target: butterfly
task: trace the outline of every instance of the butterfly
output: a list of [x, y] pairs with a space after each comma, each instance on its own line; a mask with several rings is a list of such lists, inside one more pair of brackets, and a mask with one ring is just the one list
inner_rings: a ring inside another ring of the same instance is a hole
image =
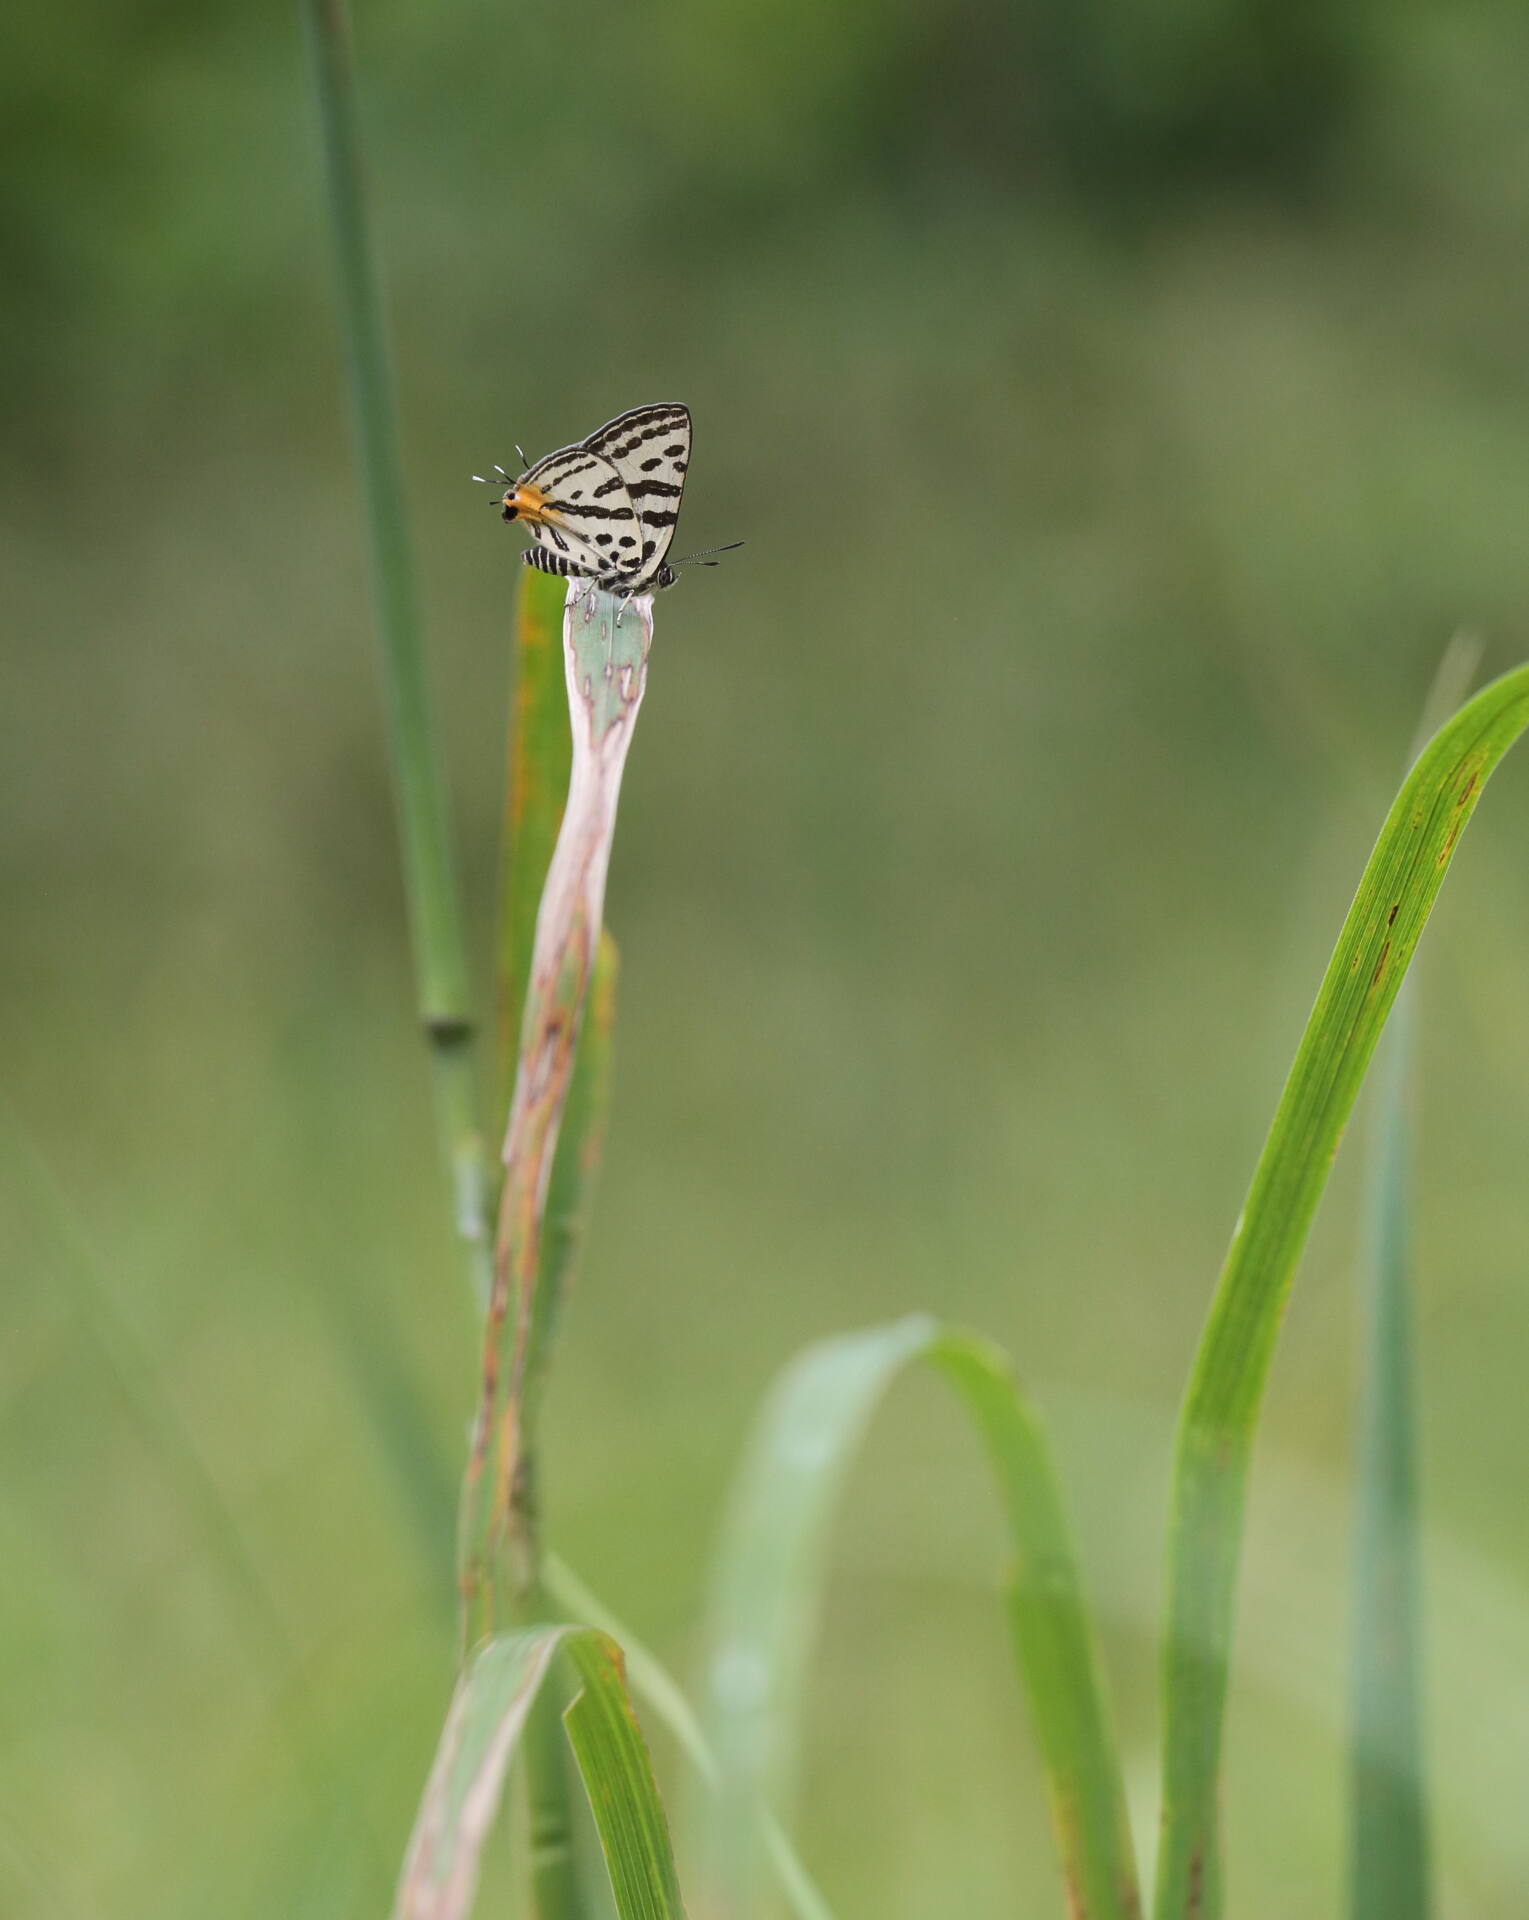
[[[681, 403], [656, 403], [626, 411], [578, 442], [543, 457], [502, 492], [502, 519], [525, 524], [537, 543], [523, 553], [524, 563], [550, 575], [587, 580], [596, 588], [630, 596], [671, 587], [679, 576], [666, 558], [674, 536], [691, 452], [692, 427], [689, 409]], [[687, 559], [715, 565], [701, 554]]]

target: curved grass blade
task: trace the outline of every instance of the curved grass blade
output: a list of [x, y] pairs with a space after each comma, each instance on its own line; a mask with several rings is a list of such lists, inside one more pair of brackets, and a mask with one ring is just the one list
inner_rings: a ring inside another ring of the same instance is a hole
[[1194, 1364], [1179, 1423], [1168, 1547], [1168, 1613], [1165, 1651], [1162, 1845], [1154, 1911], [1157, 1920], [1214, 1920], [1221, 1910], [1217, 1801], [1235, 1588], [1253, 1433], [1289, 1287], [1344, 1127], [1379, 1036], [1458, 842], [1493, 768], [1529, 722], [1529, 666], [1489, 684], [1440, 730], [1413, 766], [1387, 818], [1323, 981], [1238, 1221]]
[[583, 1686], [564, 1717], [599, 1832], [620, 1920], [685, 1920], [666, 1823], [647, 1752], [631, 1708], [618, 1646], [597, 1629], [546, 1625], [497, 1637], [482, 1648], [459, 1681], [408, 1849], [394, 1910], [394, 1920], [462, 1920], [472, 1909], [484, 1847], [499, 1811], [506, 1772], [538, 1694], [560, 1650], [569, 1658]]
[[583, 1630], [570, 1636], [566, 1649], [584, 1684], [564, 1716], [569, 1737], [590, 1802], [621, 1920], [663, 1920], [684, 1915], [668, 1830], [647, 1751], [638, 1728], [626, 1684], [622, 1652], [616, 1642], [595, 1630]]
[[[598, 1627], [622, 1646], [632, 1691], [652, 1709], [707, 1787], [715, 1792], [719, 1777], [718, 1768], [699, 1721], [681, 1687], [655, 1655], [602, 1605], [596, 1596], [557, 1555], [546, 1554], [544, 1576], [546, 1589], [570, 1615]], [[764, 1844], [789, 1909], [800, 1920], [833, 1920], [832, 1912], [779, 1824], [767, 1814], [764, 1823]]]
[[935, 1366], [963, 1399], [991, 1456], [1017, 1554], [1008, 1597], [1012, 1636], [1047, 1774], [1053, 1824], [1073, 1911], [1097, 1920], [1133, 1920], [1139, 1910], [1120, 1771], [1105, 1707], [1076, 1557], [1042, 1431], [1017, 1391], [1000, 1350], [976, 1338], [918, 1317], [824, 1342], [807, 1349], [778, 1381], [764, 1409], [731, 1499], [715, 1563], [704, 1712], [720, 1774], [719, 1792], [697, 1810], [714, 1904], [725, 1920], [750, 1920], [762, 1910], [761, 1808], [780, 1809], [790, 1790], [807, 1665], [821, 1596], [831, 1517], [856, 1445], [885, 1390], [905, 1367], [919, 1359]]

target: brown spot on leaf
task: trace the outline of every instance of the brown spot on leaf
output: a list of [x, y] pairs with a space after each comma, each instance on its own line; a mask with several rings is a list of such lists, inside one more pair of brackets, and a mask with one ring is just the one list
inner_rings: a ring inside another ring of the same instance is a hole
[[1387, 917], [1387, 926], [1393, 925], [1399, 911], [1400, 902], [1396, 902], [1391, 908]]
[[1380, 981], [1387, 967], [1391, 947], [1391, 943], [1388, 939], [1383, 946], [1371, 979], [1370, 986], [1372, 990]]
[[1469, 800], [1476, 788], [1480, 772], [1473, 771], [1459, 795], [1456, 804], [1457, 808], [1464, 806]]

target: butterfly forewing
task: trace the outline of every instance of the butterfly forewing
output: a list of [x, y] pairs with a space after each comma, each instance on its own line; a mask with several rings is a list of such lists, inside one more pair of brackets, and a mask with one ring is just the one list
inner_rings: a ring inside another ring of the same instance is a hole
[[578, 451], [610, 464], [624, 485], [626, 499], [637, 520], [638, 543], [621, 551], [624, 572], [633, 565], [625, 556], [632, 555], [636, 562], [633, 586], [642, 586], [658, 572], [674, 536], [691, 451], [692, 427], [688, 407], [678, 403], [656, 403], [629, 410], [588, 436]]

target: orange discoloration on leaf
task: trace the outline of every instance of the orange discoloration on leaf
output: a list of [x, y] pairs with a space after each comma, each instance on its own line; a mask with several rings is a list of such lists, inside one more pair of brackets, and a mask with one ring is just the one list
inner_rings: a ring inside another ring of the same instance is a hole
[[1186, 1920], [1195, 1920], [1203, 1913], [1204, 1895], [1204, 1867], [1205, 1861], [1204, 1846], [1202, 1842], [1195, 1847], [1189, 1863], [1188, 1890]]
[[496, 1002], [496, 1051], [501, 1100], [507, 1103], [531, 958], [536, 908], [562, 815], [571, 757], [562, 657], [562, 582], [525, 568], [520, 582], [515, 633], [515, 691], [506, 751], [507, 779], [504, 811]]

